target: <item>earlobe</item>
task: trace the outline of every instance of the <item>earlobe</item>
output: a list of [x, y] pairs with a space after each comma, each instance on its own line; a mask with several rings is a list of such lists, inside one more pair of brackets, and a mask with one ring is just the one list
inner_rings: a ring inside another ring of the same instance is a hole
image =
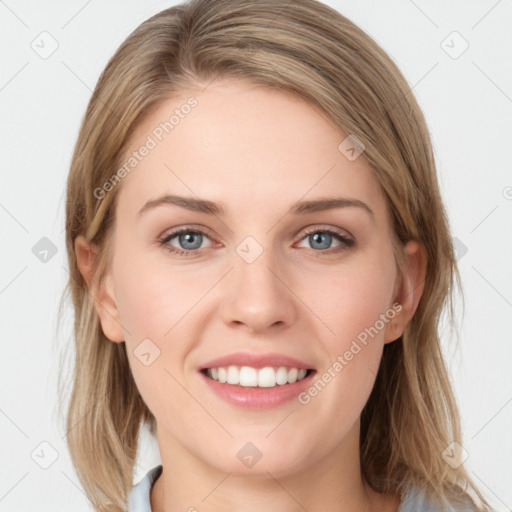
[[75, 239], [75, 252], [77, 261], [77, 265], [87, 285], [90, 294], [94, 301], [94, 305], [100, 320], [103, 332], [108, 339], [113, 342], [121, 342], [125, 341], [124, 332], [121, 325], [120, 317], [111, 276], [109, 270], [102, 276], [98, 284], [94, 283], [94, 276], [96, 268], [96, 259], [99, 254], [98, 248], [93, 244], [86, 240], [84, 236], [80, 235]]
[[404, 252], [406, 267], [405, 275], [400, 280], [398, 288], [395, 295], [394, 302], [398, 303], [402, 306], [400, 310], [386, 327], [385, 338], [385, 343], [392, 342], [401, 336], [405, 328], [412, 318], [417, 308], [424, 290], [427, 260], [426, 250], [422, 244], [415, 240], [410, 240], [404, 248]]

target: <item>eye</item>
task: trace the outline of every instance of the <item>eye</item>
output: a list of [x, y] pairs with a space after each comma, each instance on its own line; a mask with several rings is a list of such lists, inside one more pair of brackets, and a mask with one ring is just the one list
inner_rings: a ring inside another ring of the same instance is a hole
[[[187, 227], [176, 230], [159, 240], [160, 245], [165, 247], [168, 251], [179, 255], [190, 256], [196, 255], [201, 252], [203, 239], [205, 238], [209, 238], [206, 233], [200, 230], [193, 230]], [[173, 239], [177, 239], [177, 243], [181, 245], [183, 249], [174, 246], [170, 243]]]
[[[344, 234], [336, 230], [317, 227], [308, 231], [302, 239], [303, 240], [309, 240], [312, 250], [323, 252], [337, 252], [346, 249], [346, 248], [354, 245], [354, 240], [348, 237]], [[338, 246], [332, 247], [331, 246], [333, 239], [339, 242]]]

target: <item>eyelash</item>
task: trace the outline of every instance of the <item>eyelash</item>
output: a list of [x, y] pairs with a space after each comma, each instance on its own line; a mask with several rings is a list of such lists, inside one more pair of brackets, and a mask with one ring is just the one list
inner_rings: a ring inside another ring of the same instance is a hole
[[[170, 233], [159, 239], [159, 245], [163, 247], [168, 251], [179, 256], [190, 257], [200, 255], [203, 249], [185, 250], [179, 249], [169, 244], [169, 241], [182, 234], [189, 233], [199, 234], [208, 238], [210, 237], [203, 231], [199, 229], [193, 229], [185, 227]], [[354, 245], [354, 240], [348, 238], [336, 231], [331, 229], [323, 229], [317, 227], [306, 232], [300, 240], [301, 241], [311, 234], [320, 233], [332, 235], [342, 243], [342, 245], [338, 247], [322, 250], [318, 250], [311, 249], [318, 253], [331, 254], [334, 252], [339, 252]]]

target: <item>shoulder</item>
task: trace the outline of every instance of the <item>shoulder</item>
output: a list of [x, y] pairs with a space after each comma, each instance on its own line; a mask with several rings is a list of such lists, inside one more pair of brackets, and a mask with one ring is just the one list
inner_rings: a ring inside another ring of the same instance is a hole
[[469, 498], [466, 499], [465, 503], [459, 503], [451, 502], [448, 506], [444, 506], [434, 498], [427, 496], [425, 492], [413, 486], [402, 494], [402, 502], [397, 512], [478, 512], [478, 510]]
[[158, 465], [150, 470], [146, 474], [132, 489], [129, 496], [129, 507], [127, 512], [151, 512], [150, 497], [150, 492], [153, 485], [162, 472], [162, 465]]

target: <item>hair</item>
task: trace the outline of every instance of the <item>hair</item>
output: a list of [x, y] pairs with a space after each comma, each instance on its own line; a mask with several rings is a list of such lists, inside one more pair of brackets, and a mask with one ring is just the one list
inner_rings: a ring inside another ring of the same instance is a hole
[[[461, 285], [446, 212], [441, 198], [429, 132], [423, 115], [406, 80], [390, 57], [362, 30], [334, 9], [314, 0], [279, 1], [195, 0], [161, 11], [138, 26], [120, 46], [103, 71], [90, 100], [80, 128], [68, 175], [66, 202], [66, 242], [70, 276], [64, 292], [70, 292], [75, 313], [74, 330], [76, 357], [66, 425], [68, 447], [82, 486], [96, 510], [112, 512], [125, 511], [133, 481], [140, 429], [144, 424], [154, 436], [157, 421], [141, 397], [130, 370], [125, 343], [111, 343], [103, 333], [94, 302], [94, 292], [110, 261], [117, 198], [123, 183], [110, 189], [100, 201], [93, 191], [107, 182], [122, 163], [122, 155], [136, 126], [151, 109], [185, 89], [210, 83], [218, 77], [238, 79], [299, 96], [325, 113], [343, 133], [355, 135], [364, 145], [364, 155], [387, 200], [393, 224], [393, 246], [400, 277], [405, 274], [404, 243], [417, 239], [426, 248], [427, 266], [423, 293], [416, 312], [398, 340], [385, 346], [374, 388], [361, 414], [360, 456], [362, 476], [377, 492], [399, 492], [415, 486], [446, 504], [473, 497], [476, 506], [485, 511], [488, 505], [462, 465], [452, 469], [441, 454], [452, 441], [462, 444], [459, 414], [442, 353], [438, 328], [446, 306], [453, 324], [454, 288]], [[99, 249], [92, 282], [87, 285], [77, 266], [74, 242], [80, 234]]]

